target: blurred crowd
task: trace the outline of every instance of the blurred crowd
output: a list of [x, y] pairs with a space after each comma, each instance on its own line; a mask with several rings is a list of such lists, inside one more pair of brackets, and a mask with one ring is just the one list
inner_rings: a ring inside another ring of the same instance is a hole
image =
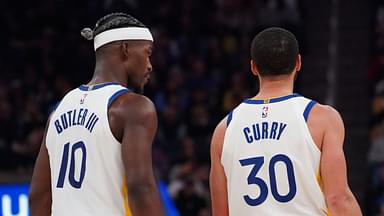
[[375, 9], [376, 11], [374, 19], [375, 21], [373, 35], [372, 51], [373, 55], [368, 75], [371, 88], [372, 104], [371, 133], [371, 144], [368, 157], [370, 172], [368, 187], [367, 204], [368, 215], [377, 215], [384, 216], [384, 1], [376, 1]]
[[31, 170], [42, 139], [47, 118], [53, 107], [69, 90], [89, 81], [93, 73], [94, 61], [93, 44], [80, 36], [81, 29], [85, 27], [93, 27], [97, 19], [110, 12], [120, 11], [133, 15], [150, 27], [154, 34], [155, 44], [152, 60], [154, 72], [150, 82], [145, 91], [145, 95], [151, 98], [157, 108], [159, 120], [159, 127], [153, 150], [156, 175], [168, 184], [170, 193], [182, 215], [209, 215], [209, 196], [208, 183], [210, 162], [209, 157], [210, 137], [217, 123], [237, 104], [256, 93], [257, 89], [257, 79], [251, 75], [249, 68], [249, 49], [251, 40], [256, 32], [268, 26], [281, 26], [293, 31], [302, 42], [301, 7], [298, 0], [161, 0], [157, 1], [141, 0], [42, 0], [37, 4], [32, 1], [0, 1], [0, 69], [2, 78], [0, 80], [0, 170], [23, 172], [27, 170]]

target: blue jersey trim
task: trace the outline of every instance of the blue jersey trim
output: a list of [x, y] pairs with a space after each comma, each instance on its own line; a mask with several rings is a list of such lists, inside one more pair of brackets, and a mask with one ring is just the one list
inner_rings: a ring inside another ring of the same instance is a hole
[[308, 117], [310, 112], [313, 107], [317, 102], [312, 100], [307, 104], [307, 105], [303, 113], [303, 116], [306, 122], [308, 119]]
[[79, 86], [79, 89], [83, 91], [90, 91], [94, 90], [110, 85], [119, 85], [119, 83], [111, 82], [107, 82], [109, 83], [103, 83], [89, 86], [85, 85], [83, 85]]
[[269, 99], [263, 100], [247, 99], [244, 101], [243, 102], [243, 103], [252, 104], [264, 104], [280, 102], [286, 100], [296, 97], [300, 97], [302, 95], [295, 93], [293, 94], [284, 96], [276, 98]]
[[127, 93], [130, 91], [127, 89], [122, 89], [116, 92], [109, 98], [108, 103], [108, 109], [114, 101], [121, 95], [125, 93]]
[[56, 103], [52, 108], [52, 112], [56, 110], [59, 106], [61, 103], [61, 101], [60, 101], [56, 102]]
[[227, 126], [227, 128], [232, 120], [233, 115], [233, 111], [232, 111], [228, 114], [226, 124]]

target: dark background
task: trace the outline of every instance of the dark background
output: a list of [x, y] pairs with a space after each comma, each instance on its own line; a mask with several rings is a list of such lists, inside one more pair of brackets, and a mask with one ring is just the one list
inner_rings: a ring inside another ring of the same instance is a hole
[[233, 108], [244, 99], [257, 93], [257, 80], [251, 75], [249, 67], [249, 51], [250, 41], [257, 32], [268, 26], [279, 26], [291, 30], [298, 38], [302, 55], [303, 67], [296, 84], [296, 91], [319, 102], [333, 105], [340, 111], [345, 121], [346, 133], [345, 151], [348, 164], [350, 185], [367, 215], [384, 214], [384, 124], [384, 1], [334, 0], [317, 1], [303, 0], [139, 0], [44, 0], [38, 1], [17, 0], [0, 2], [0, 183], [12, 183], [29, 182], [35, 158], [40, 145], [47, 117], [55, 104], [71, 89], [88, 82], [93, 74], [94, 60], [93, 44], [80, 36], [81, 28], [92, 27], [98, 19], [110, 12], [123, 12], [133, 15], [151, 28], [155, 38], [155, 46], [152, 58], [154, 75], [144, 94], [151, 98], [157, 108], [159, 120], [159, 128], [154, 147], [154, 159], [157, 177], [169, 184], [169, 191], [182, 215], [209, 215], [210, 203], [208, 183], [209, 167], [209, 141], [215, 125]]

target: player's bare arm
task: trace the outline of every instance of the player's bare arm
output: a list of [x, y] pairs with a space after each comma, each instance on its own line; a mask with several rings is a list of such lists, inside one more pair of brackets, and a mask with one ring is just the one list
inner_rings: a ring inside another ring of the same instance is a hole
[[211, 158], [210, 183], [210, 187], [212, 204], [212, 216], [227, 216], [228, 214], [227, 184], [223, 166], [221, 164], [221, 157], [224, 139], [226, 128], [226, 118], [220, 122], [217, 126], [214, 132], [211, 142], [211, 148], [210, 152]]
[[317, 125], [318, 130], [310, 130], [315, 140], [322, 152], [321, 157], [320, 170], [327, 207], [332, 216], [358, 216], [362, 215], [360, 208], [348, 185], [346, 162], [343, 150], [343, 146], [345, 133], [343, 121], [339, 113], [333, 108], [329, 106], [320, 105], [316, 105], [311, 112], [308, 121], [310, 129], [316, 127], [311, 127], [311, 125]]
[[126, 174], [126, 183], [128, 191], [128, 195], [129, 205], [133, 215], [138, 216], [144, 216], [149, 215], [158, 216], [163, 215], [163, 211], [153, 172], [152, 161], [152, 145], [157, 127], [157, 121], [156, 112], [153, 103], [144, 96], [132, 93], [122, 95], [116, 100], [109, 111], [109, 116], [111, 128], [117, 138], [121, 140], [122, 144], [122, 156]]
[[48, 152], [45, 144], [47, 128], [49, 123], [49, 119], [48, 121], [45, 132], [37, 159], [36, 161], [31, 183], [29, 194], [29, 200], [30, 210], [31, 216], [51, 216], [51, 202], [52, 204], [51, 188], [50, 169]]

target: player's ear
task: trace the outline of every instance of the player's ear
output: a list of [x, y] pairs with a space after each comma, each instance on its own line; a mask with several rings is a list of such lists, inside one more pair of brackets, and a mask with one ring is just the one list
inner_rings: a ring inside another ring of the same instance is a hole
[[301, 56], [299, 53], [296, 59], [295, 71], [297, 72], [301, 70]]
[[255, 63], [254, 60], [251, 60], [250, 63], [252, 73], [256, 76], [260, 75], [259, 74], [259, 72], [258, 71]]
[[123, 59], [127, 59], [129, 57], [130, 51], [130, 47], [128, 43], [126, 42], [122, 42], [120, 46], [121, 56], [122, 54]]

